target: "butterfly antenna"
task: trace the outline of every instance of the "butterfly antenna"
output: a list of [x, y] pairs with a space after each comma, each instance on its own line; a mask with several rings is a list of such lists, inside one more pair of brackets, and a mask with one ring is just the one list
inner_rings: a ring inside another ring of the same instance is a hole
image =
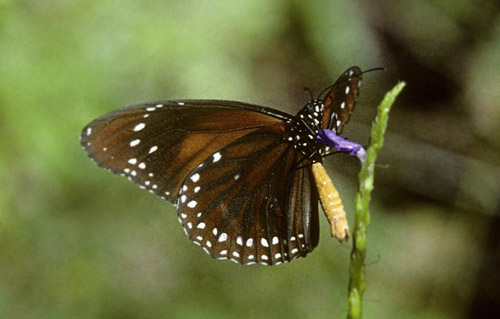
[[375, 68], [369, 69], [361, 72], [359, 75], [375, 71], [384, 71], [387, 69], [383, 67], [377, 67]]
[[386, 69], [382, 67], [378, 67], [370, 69], [361, 72], [357, 74], [354, 74], [346, 79], [342, 79], [344, 80], [340, 81], [339, 82], [340, 78], [332, 85], [331, 85], [327, 87], [323, 90], [321, 92], [318, 96], [317, 99], [320, 99], [321, 95], [322, 95], [328, 90], [333, 88], [340, 83], [349, 79], [353, 77], [357, 77], [363, 74], [375, 71], [385, 71]]
[[318, 101], [322, 95], [327, 91], [331, 89], [337, 85], [338, 83], [338, 82], [337, 80], [334, 84], [327, 87], [323, 90], [320, 93], [317, 98]]
[[310, 100], [314, 100], [314, 96], [312, 90], [310, 88], [306, 87], [304, 87], [304, 91], [307, 91], [308, 92], [310, 96]]

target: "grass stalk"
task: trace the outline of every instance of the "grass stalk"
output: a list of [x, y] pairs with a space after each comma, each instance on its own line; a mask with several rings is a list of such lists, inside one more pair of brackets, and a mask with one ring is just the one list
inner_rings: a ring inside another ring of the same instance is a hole
[[353, 242], [353, 247], [351, 253], [349, 272], [350, 277], [348, 287], [348, 319], [362, 319], [362, 299], [366, 287], [364, 269], [364, 263], [366, 255], [367, 245], [367, 228], [370, 222], [369, 204], [374, 183], [374, 170], [375, 164], [378, 154], [384, 143], [384, 136], [387, 126], [389, 116], [389, 112], [397, 96], [405, 86], [405, 82], [399, 82], [391, 91], [387, 92], [384, 98], [378, 107], [378, 113], [372, 125], [370, 137], [370, 142], [367, 151], [366, 161], [363, 165], [359, 174], [359, 189], [356, 195], [355, 214], [355, 219], [352, 232]]

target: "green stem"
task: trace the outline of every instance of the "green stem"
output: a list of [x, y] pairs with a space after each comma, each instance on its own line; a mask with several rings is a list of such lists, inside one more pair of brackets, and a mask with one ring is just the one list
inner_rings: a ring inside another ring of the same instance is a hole
[[369, 205], [371, 193], [373, 189], [374, 177], [374, 167], [377, 156], [384, 143], [384, 135], [386, 130], [388, 119], [390, 109], [396, 98], [406, 84], [404, 82], [400, 82], [390, 91], [385, 96], [378, 108], [378, 113], [372, 125], [369, 145], [367, 151], [366, 161], [362, 167], [359, 176], [359, 190], [356, 195], [356, 210], [354, 226], [352, 231], [353, 243], [349, 270], [350, 278], [348, 288], [348, 319], [362, 319], [362, 299], [365, 289], [364, 261], [366, 254], [367, 239], [366, 232], [368, 226], [370, 222]]

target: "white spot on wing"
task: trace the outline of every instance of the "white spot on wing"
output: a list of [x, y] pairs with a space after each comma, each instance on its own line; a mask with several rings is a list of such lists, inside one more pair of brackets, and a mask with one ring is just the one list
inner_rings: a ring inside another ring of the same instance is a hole
[[154, 146], [150, 148], [149, 153], [150, 154], [156, 151], [158, 148], [157, 146]]
[[133, 147], [137, 146], [140, 142], [140, 139], [136, 139], [130, 142], [130, 146]]
[[134, 165], [137, 163], [137, 159], [136, 158], [132, 158], [128, 160], [128, 163]]
[[220, 160], [222, 156], [221, 156], [220, 152], [215, 152], [217, 153], [213, 154], [213, 161], [214, 163], [219, 161]]
[[261, 241], [261, 245], [265, 247], [269, 247], [268, 241], [264, 238], [262, 238]]
[[136, 125], [133, 130], [136, 132], [141, 130], [145, 128], [146, 124], [145, 126], [145, 123], [140, 123]]
[[187, 205], [188, 207], [192, 208], [196, 207], [197, 203], [195, 200], [191, 200]]
[[254, 239], [251, 238], [247, 239], [246, 244], [247, 247], [252, 247], [253, 245], [253, 240]]
[[227, 240], [227, 234], [225, 233], [221, 233], [221, 234], [218, 239], [219, 242], [223, 242]]
[[92, 128], [90, 127], [88, 127], [86, 132], [87, 136], [91, 135], [92, 131]]
[[273, 245], [277, 245], [279, 242], [277, 235], [276, 237], [275, 235], [272, 239], [272, 243]]
[[143, 162], [142, 162], [137, 166], [141, 169], [145, 169], [146, 168], [146, 164]]
[[199, 179], [200, 178], [200, 174], [199, 173], [195, 173], [197, 174], [192, 175], [190, 179], [194, 182], [196, 183]]
[[206, 226], [207, 225], [203, 222], [200, 222], [197, 226], [198, 229], [204, 229]]

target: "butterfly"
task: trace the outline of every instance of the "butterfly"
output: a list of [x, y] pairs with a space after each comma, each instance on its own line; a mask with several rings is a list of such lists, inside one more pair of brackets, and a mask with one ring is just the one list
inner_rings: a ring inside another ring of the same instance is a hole
[[126, 178], [175, 205], [179, 221], [190, 240], [199, 245], [211, 256], [218, 259], [229, 259], [241, 264], [277, 265], [307, 255], [318, 245], [319, 235], [318, 199], [330, 222], [332, 235], [342, 241], [347, 239], [349, 232], [344, 209], [339, 195], [321, 163], [323, 157], [331, 153], [330, 145], [340, 151], [357, 154], [362, 148], [359, 144], [345, 140], [340, 135], [352, 112], [358, 95], [363, 73], [359, 67], [353, 66], [342, 73], [336, 82], [306, 104], [295, 116], [267, 107], [233, 101], [215, 100], [172, 100], [141, 104], [116, 110], [93, 121], [82, 130], [80, 137], [82, 147], [98, 165]]

